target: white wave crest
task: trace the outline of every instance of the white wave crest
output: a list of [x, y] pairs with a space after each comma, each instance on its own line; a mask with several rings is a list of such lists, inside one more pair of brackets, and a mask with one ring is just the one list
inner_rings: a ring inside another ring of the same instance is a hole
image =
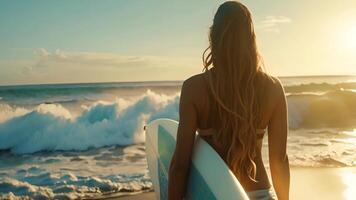
[[22, 112], [7, 108], [14, 113], [13, 117], [0, 124], [0, 149], [9, 149], [14, 153], [33, 153], [39, 151], [72, 150], [85, 150], [94, 146], [94, 148], [111, 145], [129, 145], [136, 143], [143, 142], [143, 126], [147, 120], [151, 120], [160, 117], [166, 117], [178, 120], [178, 103], [179, 99], [178, 95], [169, 96], [156, 94], [150, 91], [148, 91], [135, 101], [129, 102], [122, 100], [111, 103], [96, 103], [74, 119], [69, 111], [60, 105], [54, 104], [42, 104], [31, 111], [23, 110]]

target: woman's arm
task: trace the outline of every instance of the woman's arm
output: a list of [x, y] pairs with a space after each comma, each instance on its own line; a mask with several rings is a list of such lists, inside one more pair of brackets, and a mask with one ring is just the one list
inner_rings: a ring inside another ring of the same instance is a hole
[[187, 178], [191, 162], [191, 158], [194, 141], [195, 137], [195, 133], [197, 128], [197, 115], [196, 108], [193, 102], [193, 97], [195, 92], [191, 82], [189, 79], [183, 83], [180, 99], [179, 112], [180, 119], [178, 128], [176, 148], [170, 165], [168, 184], [168, 200], [180, 200], [184, 197], [186, 189]]
[[272, 178], [274, 188], [276, 192], [277, 196], [279, 200], [288, 200], [289, 198], [290, 173], [289, 168], [289, 163], [286, 148], [288, 128], [288, 120], [287, 107], [286, 100], [283, 88], [280, 82], [278, 82], [275, 93], [277, 98], [277, 103], [272, 114], [272, 116], [268, 126], [268, 132], [269, 160]]

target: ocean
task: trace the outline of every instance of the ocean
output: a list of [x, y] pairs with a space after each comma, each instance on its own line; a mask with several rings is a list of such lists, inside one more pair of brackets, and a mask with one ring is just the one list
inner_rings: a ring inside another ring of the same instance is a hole
[[[21, 86], [0, 86], [0, 198], [64, 199], [85, 198], [95, 198], [104, 195], [116, 195], [153, 190], [146, 164], [143, 126], [151, 120], [163, 117], [178, 120], [178, 110], [181, 81], [166, 81], [162, 82], [100, 83], [80, 84], [29, 85]], [[348, 167], [356, 165], [356, 76], [309, 76], [307, 77], [281, 77], [287, 96], [289, 121], [288, 152], [291, 167], [308, 168]], [[263, 157], [268, 164], [267, 140], [265, 137], [263, 145]]]

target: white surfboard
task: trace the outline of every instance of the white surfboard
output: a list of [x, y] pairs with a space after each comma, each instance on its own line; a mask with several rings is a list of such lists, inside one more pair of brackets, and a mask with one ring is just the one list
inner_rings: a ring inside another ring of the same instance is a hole
[[[248, 200], [248, 197], [241, 185], [225, 163], [217, 153], [210, 145], [197, 135], [195, 141], [192, 159], [192, 164], [189, 175], [187, 188], [186, 199], [195, 200], [201, 199], [208, 200], [214, 199], [223, 200]], [[178, 124], [176, 121], [168, 119], [158, 119], [153, 121], [146, 126], [146, 151], [149, 173], [152, 180], [156, 196], [158, 200], [166, 200], [168, 195], [168, 172], [171, 159], [175, 149]]]

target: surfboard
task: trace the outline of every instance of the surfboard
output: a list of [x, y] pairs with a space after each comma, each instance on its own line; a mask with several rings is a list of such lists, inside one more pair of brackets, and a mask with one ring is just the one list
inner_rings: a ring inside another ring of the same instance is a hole
[[[192, 166], [191, 164], [188, 180], [187, 191], [185, 199], [194, 200], [212, 200], [216, 199], [223, 200], [248, 200], [248, 197], [241, 185], [232, 172], [218, 154], [210, 145], [197, 135], [196, 136], [192, 157]], [[152, 181], [156, 196], [158, 200], [164, 200], [168, 199], [168, 174], [170, 162], [174, 152], [176, 143], [176, 137], [178, 126], [178, 122], [170, 119], [158, 119], [151, 122], [145, 127], [146, 133], [146, 153], [149, 172]]]

